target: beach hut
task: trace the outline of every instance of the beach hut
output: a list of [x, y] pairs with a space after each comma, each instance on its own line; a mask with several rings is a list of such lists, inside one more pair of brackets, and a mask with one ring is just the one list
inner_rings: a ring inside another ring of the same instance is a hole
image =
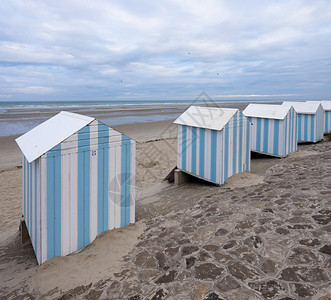
[[250, 125], [244, 115], [237, 109], [206, 107], [191, 106], [173, 122], [178, 125], [178, 142], [177, 165], [178, 169], [184, 172], [219, 185], [223, 184], [229, 177], [237, 173], [250, 170]]
[[295, 102], [286, 101], [281, 105], [289, 107], [289, 106], [293, 106], [298, 116], [298, 128], [297, 126], [298, 134], [298, 141], [311, 142], [317, 142], [323, 139], [324, 125], [323, 126], [324, 118], [324, 111], [320, 103]]
[[278, 157], [286, 157], [288, 154], [297, 150], [297, 114], [292, 106], [287, 107], [279, 105], [261, 104], [249, 104], [243, 112], [243, 113], [248, 119], [248, 121], [252, 123], [251, 138], [251, 149], [252, 151]]
[[61, 112], [53, 117], [16, 139], [23, 154], [22, 170], [23, 174], [23, 214], [27, 229], [39, 264], [55, 256], [63, 256], [79, 250], [88, 245], [100, 234], [105, 231], [135, 222], [135, 196], [134, 192], [135, 176], [135, 142], [126, 136], [112, 129], [94, 118], [68, 112]]
[[324, 100], [322, 101], [306, 101], [309, 103], [320, 103], [324, 111], [324, 133], [330, 133], [331, 131], [331, 101]]

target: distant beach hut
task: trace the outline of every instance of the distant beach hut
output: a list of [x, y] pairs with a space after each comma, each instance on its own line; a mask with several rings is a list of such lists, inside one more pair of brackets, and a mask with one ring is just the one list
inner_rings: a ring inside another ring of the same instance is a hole
[[293, 106], [298, 115], [298, 141], [311, 142], [317, 142], [323, 139], [324, 126], [323, 121], [324, 123], [324, 111], [322, 107], [319, 103], [295, 102], [286, 101], [281, 105], [288, 107]]
[[135, 176], [135, 142], [126, 136], [112, 129], [94, 118], [67, 112], [61, 112], [15, 140], [23, 153], [22, 171], [23, 175], [23, 215], [39, 265], [54, 256], [63, 256], [83, 248], [88, 245], [100, 234], [105, 231], [135, 222], [135, 196], [134, 192]]
[[238, 109], [203, 107], [191, 106], [180, 116], [173, 122], [178, 125], [178, 142], [177, 167], [184, 172], [211, 182], [221, 185], [231, 176], [237, 173], [250, 170], [250, 124], [242, 113]]
[[249, 104], [243, 112], [243, 113], [248, 119], [248, 121], [252, 123], [251, 138], [251, 150], [255, 152], [261, 153], [278, 157], [286, 157], [288, 154], [297, 150], [297, 114], [292, 106], [286, 107], [281, 105], [259, 104]]
[[329, 101], [326, 100], [322, 101], [307, 101], [307, 103], [320, 103], [324, 111], [324, 133], [330, 133], [331, 131], [331, 100]]

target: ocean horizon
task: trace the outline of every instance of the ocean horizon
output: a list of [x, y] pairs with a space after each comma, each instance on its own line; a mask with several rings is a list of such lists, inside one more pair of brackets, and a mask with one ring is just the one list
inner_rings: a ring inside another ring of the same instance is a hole
[[107, 101], [0, 101], [0, 136], [10, 136], [23, 134], [46, 120], [62, 110], [75, 112], [95, 117], [106, 124], [110, 126], [158, 121], [176, 119], [189, 105], [209, 105], [221, 107], [231, 107], [231, 105], [238, 107], [241, 103], [256, 102], [281, 102], [276, 100], [252, 100], [248, 101], [243, 99], [217, 101], [207, 98], [198, 98], [194, 100], [129, 100], [115, 101], [111, 100]]

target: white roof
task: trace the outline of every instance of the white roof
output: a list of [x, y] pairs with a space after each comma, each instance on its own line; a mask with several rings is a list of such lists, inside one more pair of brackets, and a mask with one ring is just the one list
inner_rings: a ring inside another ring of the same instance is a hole
[[78, 114], [63, 111], [32, 129], [23, 135], [16, 139], [16, 141], [21, 150], [28, 161], [30, 163], [69, 137], [73, 134], [93, 121], [94, 118], [85, 116]]
[[190, 106], [187, 110], [174, 121], [175, 124], [184, 125], [203, 128], [215, 130], [220, 130], [224, 128], [224, 127], [231, 119], [238, 110], [239, 109], [208, 107]]
[[317, 111], [319, 106], [320, 106], [320, 103], [316, 102], [293, 102], [287, 101], [282, 103], [283, 106], [293, 106], [297, 113], [306, 114], [316, 114]]
[[281, 120], [285, 119], [285, 118], [289, 111], [291, 107], [290, 106], [288, 107], [280, 105], [262, 104], [249, 104], [242, 113], [247, 117], [256, 117], [260, 118], [277, 119]]
[[331, 100], [327, 101], [328, 100], [325, 100], [321, 101], [305, 101], [308, 103], [320, 103], [322, 107], [325, 111], [331, 111]]

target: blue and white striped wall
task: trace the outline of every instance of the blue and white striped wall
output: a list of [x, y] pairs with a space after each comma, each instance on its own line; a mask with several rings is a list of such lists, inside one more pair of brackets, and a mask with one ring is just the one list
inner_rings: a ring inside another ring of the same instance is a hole
[[331, 132], [331, 111], [324, 111], [324, 133], [327, 133]]
[[23, 213], [28, 230], [36, 255], [39, 265], [54, 256], [63, 256], [83, 248], [91, 243], [102, 232], [127, 225], [135, 222], [135, 142], [124, 135], [95, 120], [30, 164], [23, 155]]
[[304, 114], [298, 113], [298, 141], [313, 142], [317, 142], [323, 139], [324, 131], [324, 111], [320, 105], [319, 108], [316, 114]]
[[264, 118], [248, 117], [248, 121], [252, 123], [251, 150], [255, 152], [261, 153], [278, 157], [283, 157], [287, 156], [291, 152], [297, 151], [297, 143], [298, 139], [297, 132], [297, 114], [292, 106], [290, 110], [283, 120], [275, 119]]
[[331, 132], [331, 101], [324, 100], [322, 101], [305, 101], [308, 103], [317, 103], [321, 104], [322, 107], [324, 111], [324, 134]]
[[183, 171], [195, 176], [214, 183], [221, 185], [231, 176], [237, 173], [250, 170], [250, 125], [245, 117], [239, 110], [222, 130], [218, 131], [205, 128], [201, 128], [182, 125], [178, 125], [178, 140], [177, 167]]

